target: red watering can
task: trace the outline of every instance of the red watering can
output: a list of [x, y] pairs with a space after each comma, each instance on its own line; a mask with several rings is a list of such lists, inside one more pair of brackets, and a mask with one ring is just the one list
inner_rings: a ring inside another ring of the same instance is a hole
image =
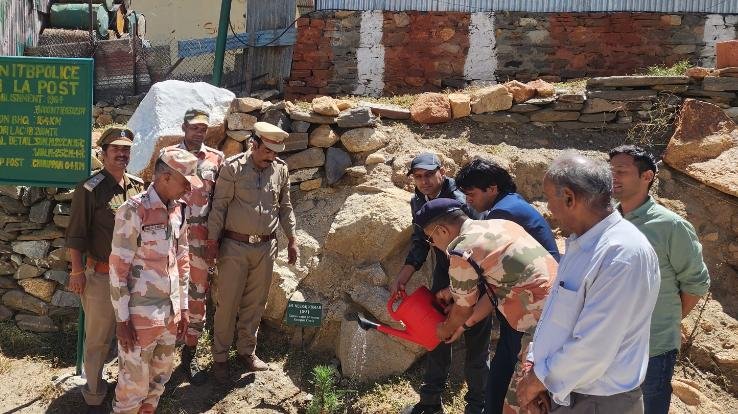
[[[436, 335], [436, 326], [446, 319], [445, 315], [435, 307], [435, 296], [425, 287], [421, 286], [410, 295], [406, 295], [405, 291], [400, 291], [389, 299], [387, 306], [388, 312], [393, 319], [401, 322], [406, 326], [405, 330], [396, 329], [370, 321], [358, 314], [358, 324], [365, 330], [373, 328], [381, 332], [421, 345], [430, 351], [434, 349], [440, 342]], [[399, 298], [401, 300], [395, 311], [392, 307]]]

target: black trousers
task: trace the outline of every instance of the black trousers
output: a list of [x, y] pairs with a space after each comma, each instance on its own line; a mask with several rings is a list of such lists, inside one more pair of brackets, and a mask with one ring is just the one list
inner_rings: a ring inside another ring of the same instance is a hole
[[[491, 325], [491, 316], [479, 322], [464, 333], [466, 356], [464, 363], [464, 373], [468, 389], [465, 398], [466, 405], [464, 414], [480, 414], [484, 413], [486, 386], [489, 368], [488, 360]], [[452, 362], [452, 346], [442, 342], [432, 351], [426, 355], [426, 368], [423, 378], [423, 383], [420, 388], [420, 403], [432, 405], [441, 404], [441, 396], [446, 386]], [[435, 272], [431, 289], [433, 293], [449, 286], [448, 274], [441, 274]]]

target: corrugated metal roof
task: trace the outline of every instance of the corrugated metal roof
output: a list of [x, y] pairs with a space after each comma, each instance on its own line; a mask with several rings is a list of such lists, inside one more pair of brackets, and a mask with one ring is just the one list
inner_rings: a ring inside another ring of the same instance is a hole
[[316, 10], [340, 9], [353, 10], [423, 11], [446, 11], [469, 12], [496, 11], [551, 12], [615, 12], [622, 11], [676, 13], [682, 12], [726, 14], [738, 14], [738, 0], [557, 0], [553, 1], [537, 0], [316, 0]]

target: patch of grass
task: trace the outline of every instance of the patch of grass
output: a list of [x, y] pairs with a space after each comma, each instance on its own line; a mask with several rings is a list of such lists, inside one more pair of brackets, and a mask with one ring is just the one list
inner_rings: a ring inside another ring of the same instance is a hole
[[12, 360], [1, 354], [0, 355], [0, 375], [2, 375], [10, 371], [11, 366], [12, 364]]
[[[417, 94], [405, 94], [399, 95], [374, 98], [375, 97], [361, 97], [360, 100], [375, 103], [392, 105], [396, 105], [405, 108], [409, 109], [416, 100]], [[354, 97], [348, 97], [345, 99], [350, 99], [358, 101], [358, 99]]]
[[353, 403], [351, 407], [353, 412], [365, 414], [396, 413], [399, 412], [407, 406], [416, 403], [415, 392], [409, 379], [402, 377], [396, 377], [383, 383], [374, 384], [360, 395]]
[[70, 365], [74, 365], [76, 358], [76, 332], [68, 332], [49, 334], [40, 334], [24, 331], [19, 328], [12, 322], [2, 322], [0, 325], [0, 353], [13, 358], [34, 357], [49, 361], [53, 366]]
[[693, 66], [688, 60], [682, 60], [670, 66], [660, 65], [651, 66], [646, 69], [643, 73], [639, 73], [638, 75], [653, 76], [683, 76], [689, 68]]
[[47, 384], [44, 388], [40, 390], [38, 397], [39, 400], [45, 403], [48, 403], [55, 400], [60, 397], [64, 394], [63, 390], [53, 384]]
[[574, 79], [563, 82], [554, 83], [555, 90], [563, 90], [567, 92], [573, 94], [583, 94], [586, 90], [586, 85], [588, 78], [583, 78], [579, 79]]

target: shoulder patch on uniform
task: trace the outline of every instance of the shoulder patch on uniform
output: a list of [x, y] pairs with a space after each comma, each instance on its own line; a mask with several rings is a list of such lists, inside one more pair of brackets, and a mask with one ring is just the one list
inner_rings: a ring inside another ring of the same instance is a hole
[[212, 152], [221, 156], [224, 156], [224, 153], [221, 151], [211, 147], [207, 146], [203, 144], [202, 148], [203, 147], [206, 151]]
[[105, 178], [105, 175], [100, 173], [96, 173], [87, 180], [84, 182], [83, 186], [86, 190], [91, 191], [93, 191], [95, 187], [99, 185]]
[[136, 182], [140, 184], [144, 184], [144, 180], [134, 175], [127, 173], [125, 173], [126, 177], [127, 177], [131, 180]]
[[226, 158], [226, 162], [229, 163], [235, 162], [240, 160], [240, 159], [246, 155], [246, 153], [239, 153]]

